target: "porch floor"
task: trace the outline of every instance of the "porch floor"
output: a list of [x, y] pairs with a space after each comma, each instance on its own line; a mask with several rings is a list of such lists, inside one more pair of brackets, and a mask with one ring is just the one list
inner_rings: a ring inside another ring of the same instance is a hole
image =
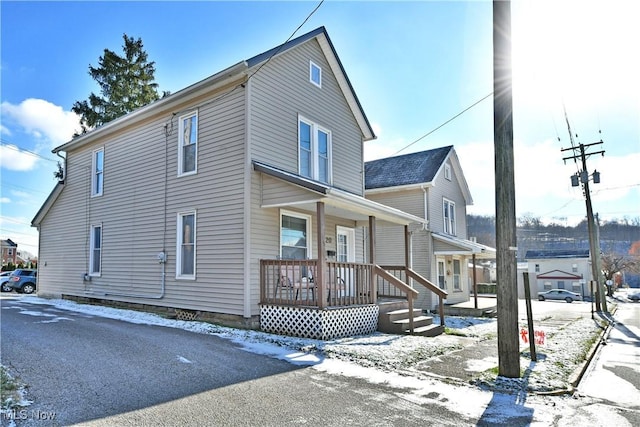
[[496, 297], [486, 296], [478, 296], [477, 301], [477, 309], [475, 306], [475, 301], [473, 296], [471, 296], [469, 301], [448, 305], [445, 304], [444, 309], [445, 315], [458, 316], [483, 317], [489, 317], [496, 314], [497, 307], [497, 302]]

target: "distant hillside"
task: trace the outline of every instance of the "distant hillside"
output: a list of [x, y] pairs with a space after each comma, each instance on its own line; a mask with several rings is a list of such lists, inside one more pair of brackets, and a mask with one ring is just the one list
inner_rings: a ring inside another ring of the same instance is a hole
[[[524, 260], [524, 256], [527, 250], [566, 249], [589, 249], [588, 229], [586, 220], [573, 227], [556, 224], [543, 225], [538, 218], [532, 217], [518, 218], [517, 234], [518, 260]], [[640, 217], [631, 220], [627, 219], [602, 222], [599, 226], [601, 250], [606, 253], [611, 252], [622, 255], [627, 255], [633, 243], [640, 241]], [[478, 242], [496, 248], [495, 233], [495, 218], [491, 216], [483, 216], [467, 215], [467, 231], [469, 237], [476, 237]]]

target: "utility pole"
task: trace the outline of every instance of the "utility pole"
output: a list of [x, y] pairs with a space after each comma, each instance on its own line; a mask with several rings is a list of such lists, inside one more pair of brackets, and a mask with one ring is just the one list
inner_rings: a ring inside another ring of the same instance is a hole
[[510, 378], [520, 378], [520, 365], [518, 321], [516, 242], [514, 165], [513, 136], [513, 115], [511, 49], [511, 14], [510, 1], [493, 0], [493, 52], [494, 122], [495, 188], [496, 220], [497, 305], [497, 313], [499, 375]]
[[[600, 183], [600, 174], [596, 170], [591, 176], [588, 172], [586, 160], [590, 155], [600, 154], [604, 157], [604, 150], [587, 153], [586, 148], [602, 144], [603, 140], [590, 144], [574, 146], [572, 138], [572, 147], [560, 150], [563, 152], [568, 151], [573, 151], [574, 155], [563, 158], [563, 161], [580, 159], [582, 169], [576, 174], [571, 176], [572, 186], [576, 187], [581, 183], [583, 187], [583, 191], [586, 203], [588, 232], [589, 236], [589, 243], [591, 258], [592, 280], [596, 281], [596, 310], [601, 311], [608, 312], [606, 299], [601, 281], [600, 247], [592, 206], [589, 187], [589, 180], [592, 179], [595, 184]], [[569, 127], [570, 137], [571, 132]]]

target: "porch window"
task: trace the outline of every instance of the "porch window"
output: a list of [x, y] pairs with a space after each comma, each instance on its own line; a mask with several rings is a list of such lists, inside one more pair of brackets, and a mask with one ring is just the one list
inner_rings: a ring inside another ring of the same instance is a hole
[[544, 290], [551, 290], [552, 288], [552, 286], [551, 282], [547, 281], [545, 281], [544, 284]]
[[442, 289], [446, 289], [445, 274], [445, 265], [443, 261], [438, 261], [438, 273], [437, 271], [438, 277], [438, 286]]
[[289, 212], [281, 212], [280, 243], [280, 255], [282, 259], [308, 259], [309, 257], [311, 216]]
[[101, 273], [101, 261], [102, 239], [102, 224], [98, 225], [92, 225], [90, 232], [90, 243], [89, 266], [89, 274], [92, 276], [99, 276]]
[[449, 200], [445, 199], [443, 201], [444, 233], [451, 235], [456, 235], [455, 205], [455, 203]]
[[461, 291], [461, 264], [460, 260], [454, 258], [453, 263], [453, 287], [455, 291]]
[[299, 116], [299, 143], [298, 147], [299, 151], [299, 175], [322, 182], [327, 183], [331, 183], [331, 132], [312, 122]]
[[561, 280], [560, 279], [557, 283], [557, 288], [560, 289], [565, 289], [565, 282]]
[[195, 254], [196, 246], [196, 214], [193, 210], [192, 212], [178, 213], [177, 224], [177, 250], [176, 277], [183, 279], [195, 279], [196, 263], [196, 258]]
[[92, 161], [92, 184], [91, 197], [103, 195], [104, 170], [104, 148], [102, 148], [93, 152]]
[[179, 134], [178, 171], [178, 176], [196, 173], [197, 169], [197, 155], [198, 133], [198, 115], [196, 111], [183, 116], [179, 117]]

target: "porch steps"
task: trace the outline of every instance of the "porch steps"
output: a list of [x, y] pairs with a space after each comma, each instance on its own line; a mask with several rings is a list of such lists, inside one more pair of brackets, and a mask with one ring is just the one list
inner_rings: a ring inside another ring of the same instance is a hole
[[[402, 335], [410, 333], [409, 322], [409, 310], [406, 302], [395, 302], [391, 303], [381, 303], [378, 321], [378, 331], [386, 333]], [[444, 328], [440, 325], [433, 325], [433, 317], [424, 315], [420, 309], [413, 309], [414, 335], [428, 336], [431, 337], [439, 335], [444, 332]]]

